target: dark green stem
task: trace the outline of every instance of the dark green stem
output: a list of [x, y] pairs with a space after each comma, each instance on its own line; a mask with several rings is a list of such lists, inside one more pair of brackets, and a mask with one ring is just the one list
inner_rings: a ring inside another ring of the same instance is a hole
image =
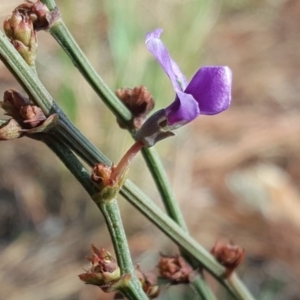
[[42, 140], [58, 157], [84, 188], [91, 197], [95, 194], [96, 190], [94, 185], [91, 180], [91, 176], [89, 172], [84, 168], [82, 164], [79, 160], [70, 149], [68, 146], [58, 140], [55, 140], [52, 136], [45, 134], [40, 134]]

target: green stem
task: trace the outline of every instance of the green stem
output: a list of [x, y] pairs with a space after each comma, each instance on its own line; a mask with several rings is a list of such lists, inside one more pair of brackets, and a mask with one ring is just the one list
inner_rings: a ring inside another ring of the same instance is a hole
[[147, 300], [149, 299], [142, 290], [140, 292], [141, 286], [138, 282], [139, 288], [139, 290], [137, 291], [135, 286], [131, 281], [128, 285], [120, 288], [120, 292], [128, 299], [133, 300]]
[[122, 275], [127, 273], [131, 274], [132, 278], [129, 284], [121, 288], [121, 292], [130, 299], [137, 300], [147, 300], [148, 298], [143, 291], [140, 283], [135, 274], [133, 263], [132, 263], [125, 233], [123, 226], [117, 201], [113, 199], [110, 201], [95, 201], [94, 195], [97, 191], [94, 186], [90, 178], [90, 175], [75, 155], [69, 148], [69, 147], [59, 140], [55, 140], [53, 137], [43, 134], [38, 137], [60, 158], [60, 159], [85, 189], [90, 196], [92, 197], [104, 216], [111, 237], [118, 262]]
[[216, 297], [208, 286], [201, 273], [192, 281], [192, 287], [195, 292], [199, 295], [201, 295], [204, 299], [211, 300], [216, 300]]
[[20, 55], [15, 49], [7, 38], [1, 30], [0, 33], [0, 58], [6, 66], [11, 72], [26, 91], [30, 95], [32, 99], [39, 99], [39, 105], [45, 114], [45, 115], [49, 115], [53, 106], [53, 100], [51, 96], [43, 86], [42, 84], [37, 78], [36, 74], [31, 67], [29, 67]]
[[127, 179], [120, 193], [135, 207], [154, 224], [172, 240], [192, 257], [195, 259], [221, 283], [225, 286], [235, 299], [244, 300], [254, 300], [254, 299], [247, 289], [239, 279], [237, 275], [232, 276], [230, 281], [223, 278], [223, 274], [225, 273], [225, 268], [218, 263], [212, 255], [192, 238], [171, 219], [166, 217], [159, 207], [153, 205], [153, 201], [146, 196], [142, 191], [138, 189]]
[[[131, 114], [129, 110], [123, 105], [116, 96], [104, 82], [102, 79], [92, 66], [83, 53], [79, 46], [73, 38], [68, 29], [60, 17], [52, 26], [49, 31], [51, 34], [61, 46], [68, 55], [87, 81], [95, 91], [97, 94], [105, 103], [118, 119], [126, 122], [123, 123], [128, 123], [131, 119]], [[42, 1], [45, 2], [53, 2], [51, 1]]]
[[[96, 162], [103, 162], [110, 165], [111, 163], [106, 157], [89, 142], [67, 118], [57, 106], [53, 102], [52, 98], [31, 69], [27, 65], [2, 32], [0, 30], [0, 58], [9, 69], [31, 97], [42, 109], [46, 115], [53, 113], [58, 113], [60, 117], [61, 126], [53, 132], [53, 136], [58, 136], [60, 139], [65, 140], [72, 149], [88, 163], [92, 166]], [[192, 251], [187, 249], [186, 250], [202, 264], [207, 266], [208, 270], [217, 277], [222, 275], [223, 268], [209, 255], [203, 255], [203, 249], [192, 239], [174, 223], [167, 223], [165, 227], [162, 225], [164, 221], [167, 222], [172, 221], [158, 209], [153, 201], [149, 202], [144, 194], [140, 191], [131, 183], [127, 179], [125, 187], [121, 190], [128, 200], [134, 204], [147, 217], [154, 220], [153, 214], [158, 213], [156, 216], [157, 221], [160, 220], [162, 231], [166, 233], [181, 247], [185, 249], [186, 245], [190, 244]], [[251, 296], [244, 298], [237, 297], [237, 299], [250, 300]], [[149, 209], [153, 208], [152, 217], [149, 217]], [[164, 228], [169, 228], [175, 226], [167, 233]], [[66, 131], [67, 137], [63, 135], [61, 130]], [[198, 245], [202, 250], [199, 252]], [[236, 288], [240, 289], [242, 284]], [[233, 286], [236, 280], [232, 281]], [[203, 258], [206, 263], [201, 261]], [[145, 203], [147, 204], [144, 208]], [[195, 244], [197, 245], [195, 249]]]
[[237, 275], [236, 273], [233, 273], [227, 281], [228, 285], [230, 285], [234, 294], [237, 299], [254, 299], [253, 297], [249, 291], [245, 286], [244, 284]]
[[96, 191], [94, 184], [92, 183], [90, 173], [84, 168], [82, 164], [70, 149], [69, 147], [59, 140], [55, 140], [52, 136], [45, 134], [41, 134], [41, 139], [58, 157], [84, 188], [88, 194], [92, 197]]
[[149, 169], [153, 177], [161, 195], [163, 200], [164, 206], [168, 215], [181, 227], [188, 232], [188, 229], [181, 211], [172, 189], [168, 180], [168, 176], [167, 175], [156, 151], [154, 148], [143, 148], [142, 153]]
[[[168, 177], [157, 153], [155, 148], [143, 148], [142, 153], [158, 189], [162, 198], [164, 206], [168, 215], [184, 230], [188, 233], [188, 228], [185, 221], [184, 217], [168, 180]], [[191, 283], [195, 292], [205, 300], [214, 300], [215, 298], [209, 287], [202, 276], [203, 275], [199, 275]], [[181, 254], [185, 259], [195, 270], [199, 268], [199, 263], [190, 257], [190, 255], [179, 246], [179, 250]]]
[[116, 199], [112, 199], [108, 201], [103, 201], [101, 198], [96, 200], [94, 196], [95, 201], [97, 205], [100, 209], [105, 217], [106, 223], [111, 236], [114, 247], [118, 260], [118, 264], [121, 269], [121, 275], [128, 273], [133, 274], [134, 272], [134, 267], [132, 263], [128, 246], [124, 242], [127, 238], [124, 230], [117, 201]]
[[135, 273], [134, 267], [131, 258], [128, 244], [122, 221], [118, 204], [116, 199], [104, 200], [100, 198], [94, 197], [94, 201], [100, 209], [105, 219], [107, 227], [110, 233], [118, 263], [121, 270], [121, 275], [127, 274], [131, 274], [132, 277], [131, 282], [133, 290], [137, 297], [132, 298], [138, 300], [148, 299], [144, 292], [140, 283]]
[[59, 121], [58, 128], [53, 130], [53, 134], [60, 137], [68, 142], [77, 153], [90, 163], [93, 164], [101, 160], [106, 163], [110, 164], [109, 160], [92, 144], [88, 140], [74, 125], [66, 116], [60, 108], [59, 108], [34, 72], [27, 64], [11, 44], [5, 35], [0, 30], [0, 58], [18, 81], [30, 97], [43, 111], [45, 115], [49, 116], [50, 114], [57, 113], [59, 116]]

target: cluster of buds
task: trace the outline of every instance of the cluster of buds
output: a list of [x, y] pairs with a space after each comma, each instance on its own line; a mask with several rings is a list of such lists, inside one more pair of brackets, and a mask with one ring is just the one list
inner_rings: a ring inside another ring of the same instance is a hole
[[140, 282], [145, 293], [150, 299], [156, 298], [159, 294], [160, 290], [158, 285], [157, 284], [157, 277], [154, 273], [148, 272], [142, 272], [140, 268], [140, 265], [137, 265], [135, 269], [136, 276], [137, 276], [140, 281]]
[[[136, 87], [132, 89], [128, 88], [122, 88], [115, 91], [116, 95], [123, 103], [129, 110], [132, 114], [131, 129], [137, 130], [141, 127], [147, 115], [154, 107], [154, 100], [151, 94], [144, 85], [139, 87]], [[126, 127], [121, 120], [117, 120], [120, 127], [124, 128]]]
[[21, 13], [17, 10], [14, 10], [11, 16], [4, 21], [3, 27], [6, 34], [15, 48], [23, 58], [29, 66], [34, 66], [36, 57], [37, 49], [37, 37], [36, 32], [34, 29], [32, 20], [28, 16]]
[[9, 140], [18, 138], [26, 134], [31, 134], [39, 132], [44, 132], [48, 130], [53, 126], [54, 126], [58, 118], [56, 114], [53, 115], [47, 118], [46, 117], [40, 108], [32, 104], [29, 99], [23, 96], [18, 92], [12, 89], [5, 91], [3, 101], [0, 101], [0, 106], [5, 112], [5, 114], [11, 117], [9, 120], [2, 120], [0, 123], [0, 140]]
[[4, 29], [5, 33], [15, 48], [23, 58], [29, 66], [34, 66], [37, 52], [37, 47], [38, 45], [36, 32], [39, 30], [47, 30], [53, 23], [56, 20], [60, 17], [58, 9], [50, 12], [45, 4], [44, 4], [39, 0], [37, 2], [33, 2], [29, 1], [15, 8], [11, 16], [6, 19], [3, 24]]
[[211, 252], [215, 257], [226, 269], [224, 276], [225, 278], [229, 278], [234, 271], [243, 260], [245, 256], [245, 249], [244, 249], [237, 245], [235, 245], [231, 242], [226, 244], [220, 241], [217, 241], [215, 245], [211, 250]]
[[[92, 256], [86, 258], [90, 261], [90, 265], [88, 269], [85, 273], [78, 275], [81, 280], [87, 284], [98, 286], [106, 293], [119, 291], [123, 287], [128, 284], [131, 279], [131, 274], [125, 274], [121, 277], [121, 272], [119, 267], [116, 261], [108, 251], [103, 248], [99, 249], [92, 245]], [[145, 292], [150, 299], [154, 298], [158, 296], [159, 292], [159, 288], [156, 284], [156, 278], [154, 274], [146, 273], [142, 273], [138, 265], [135, 270], [137, 276]], [[122, 295], [117, 293], [116, 296]]]
[[193, 271], [192, 267], [187, 263], [183, 257], [178, 255], [172, 256], [166, 256], [161, 254], [161, 256], [157, 267], [158, 267], [159, 272], [161, 277], [168, 280], [169, 282], [173, 284], [190, 283], [192, 279]]
[[79, 278], [87, 284], [90, 284], [98, 286], [105, 292], [109, 292], [112, 291], [112, 286], [121, 278], [120, 269], [116, 261], [109, 252], [104, 249], [103, 248], [99, 249], [92, 245], [92, 256], [87, 258], [90, 262], [90, 266], [88, 270], [84, 273], [79, 275]]
[[120, 186], [116, 180], [112, 179], [112, 174], [114, 167], [114, 166], [110, 167], [105, 164], [101, 163], [98, 163], [94, 165], [91, 176], [91, 179], [94, 184], [99, 191], [99, 193], [96, 193], [93, 198], [96, 203], [98, 203], [98, 201], [110, 200], [114, 198], [115, 198], [119, 191], [120, 187]]

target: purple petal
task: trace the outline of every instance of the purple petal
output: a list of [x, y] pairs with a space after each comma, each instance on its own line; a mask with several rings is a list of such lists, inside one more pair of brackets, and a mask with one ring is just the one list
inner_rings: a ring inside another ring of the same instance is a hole
[[178, 66], [172, 59], [167, 49], [163, 43], [160, 39], [160, 36], [163, 30], [159, 28], [151, 32], [146, 35], [146, 44], [147, 48], [154, 56], [158, 61], [166, 73], [169, 77], [173, 85], [175, 91], [182, 91], [187, 87], [187, 82], [184, 76], [181, 72]]
[[201, 67], [198, 71], [194, 76], [184, 92], [184, 93], [191, 94], [197, 102], [198, 102], [201, 114], [210, 115], [216, 114], [221, 112], [225, 110], [229, 107], [231, 100], [231, 93], [232, 75], [231, 70], [227, 67], [222, 66], [218, 67]]
[[193, 97], [192, 95], [181, 92], [177, 92], [177, 95], [175, 101], [165, 109], [167, 117], [168, 125], [173, 129], [175, 129], [191, 121], [197, 117], [200, 113], [199, 106], [197, 102]]

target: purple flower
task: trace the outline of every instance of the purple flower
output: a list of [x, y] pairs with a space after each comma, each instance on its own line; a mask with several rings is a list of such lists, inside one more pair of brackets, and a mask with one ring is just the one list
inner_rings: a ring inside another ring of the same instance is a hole
[[231, 70], [225, 66], [208, 66], [200, 68], [193, 77], [189, 83], [181, 72], [177, 64], [172, 59], [166, 47], [160, 39], [163, 29], [157, 29], [147, 34], [146, 39], [146, 45], [148, 50], [153, 54], [169, 77], [171, 81], [176, 94], [174, 102], [164, 109], [157, 112], [150, 117], [143, 125], [136, 134], [137, 139], [143, 141], [145, 145], [149, 147], [154, 145], [158, 141], [174, 134], [171, 131], [184, 125], [195, 119], [199, 114], [212, 115], [219, 113], [225, 110], [229, 107], [231, 99], [231, 89], [232, 77]]

